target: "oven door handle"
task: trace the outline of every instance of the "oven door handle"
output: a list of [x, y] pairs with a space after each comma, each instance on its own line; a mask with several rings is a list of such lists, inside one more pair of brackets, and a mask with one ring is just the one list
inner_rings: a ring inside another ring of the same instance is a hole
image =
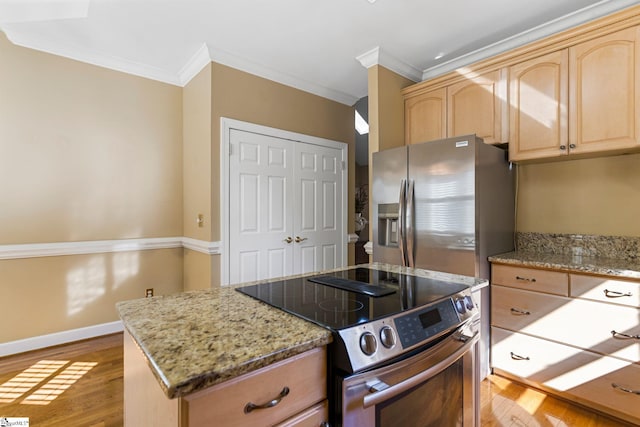
[[435, 376], [450, 366], [470, 350], [473, 345], [478, 341], [479, 336], [477, 332], [462, 345], [452, 353], [435, 363], [429, 368], [423, 371], [418, 374], [385, 389], [365, 396], [363, 402], [363, 407], [367, 408], [384, 402], [414, 387]]

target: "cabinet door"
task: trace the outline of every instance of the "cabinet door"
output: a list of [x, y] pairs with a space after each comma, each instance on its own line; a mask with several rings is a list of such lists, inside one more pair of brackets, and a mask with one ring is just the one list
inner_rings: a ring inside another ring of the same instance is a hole
[[447, 92], [447, 106], [448, 110], [447, 131], [449, 137], [471, 134], [475, 134], [489, 144], [508, 142], [508, 121], [506, 101], [507, 89], [507, 72], [505, 68], [474, 77], [470, 77], [466, 80], [450, 86]]
[[409, 98], [405, 102], [405, 141], [406, 145], [446, 138], [446, 88], [442, 88]]
[[568, 151], [568, 122], [567, 118], [568, 84], [568, 53], [565, 49], [512, 66], [509, 71], [510, 81], [510, 116], [509, 127], [510, 131], [509, 148], [510, 160], [515, 161], [566, 155]]
[[575, 145], [570, 151], [574, 154], [626, 149], [640, 147], [638, 127], [638, 115], [640, 86], [640, 59], [639, 34], [640, 28], [635, 27], [579, 44], [569, 49], [570, 90], [569, 97], [569, 143]]

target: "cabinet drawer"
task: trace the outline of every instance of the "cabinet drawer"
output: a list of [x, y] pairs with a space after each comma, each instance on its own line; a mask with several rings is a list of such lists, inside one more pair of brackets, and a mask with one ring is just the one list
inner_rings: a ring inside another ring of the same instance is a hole
[[[492, 286], [492, 325], [506, 329], [548, 339], [605, 354], [613, 355], [635, 362], [640, 361], [640, 340], [633, 337], [640, 334], [639, 309], [539, 293], [499, 286]], [[614, 337], [612, 331], [627, 334], [630, 338], [619, 334]]]
[[491, 280], [493, 284], [522, 289], [533, 290], [539, 292], [568, 296], [568, 274], [566, 273], [520, 267], [501, 265], [492, 265], [492, 276]]
[[325, 401], [277, 425], [277, 427], [318, 427], [323, 425], [323, 423], [328, 422], [328, 403], [326, 399]]
[[[183, 404], [188, 406], [182, 412], [188, 414], [188, 426], [216, 425], [224, 420], [225, 425], [232, 426], [261, 425], [274, 425], [326, 399], [326, 348], [319, 348], [277, 363], [186, 397]], [[248, 413], [244, 412], [246, 405], [250, 402], [257, 405], [261, 405], [271, 401], [278, 397], [286, 386], [290, 390], [276, 406], [264, 409], [256, 409]]]
[[633, 307], [640, 307], [640, 282], [613, 279], [609, 278], [570, 274], [570, 296], [580, 298], [611, 303]]
[[631, 390], [640, 390], [640, 366], [611, 357], [604, 356], [521, 334], [511, 332], [498, 328], [492, 328], [492, 365], [495, 369], [529, 381], [583, 404], [636, 423], [640, 420], [640, 396], [614, 388], [614, 383]]

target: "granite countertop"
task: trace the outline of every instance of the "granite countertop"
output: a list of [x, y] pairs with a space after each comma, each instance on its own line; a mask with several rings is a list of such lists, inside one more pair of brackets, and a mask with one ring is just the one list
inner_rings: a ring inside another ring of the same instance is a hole
[[168, 296], [162, 296], [119, 302], [117, 308], [126, 329], [131, 335], [149, 362], [151, 369], [168, 398], [182, 397], [194, 392], [225, 381], [314, 348], [323, 346], [331, 342], [332, 337], [330, 331], [267, 305], [235, 291], [234, 287], [223, 287], [210, 290], [186, 292]]
[[[333, 339], [329, 330], [284, 312], [236, 291], [235, 287], [265, 282], [266, 280], [234, 286], [119, 302], [117, 308], [126, 329], [131, 335], [147, 359], [151, 370], [168, 398], [181, 397], [315, 348], [329, 344]], [[489, 285], [486, 280], [391, 265], [377, 263], [332, 270], [337, 271], [360, 267], [368, 267], [382, 270], [463, 283], [474, 289]], [[316, 272], [305, 276], [320, 274]]]
[[640, 279], [640, 260], [628, 259], [610, 258], [598, 256], [577, 256], [559, 253], [551, 253], [524, 251], [516, 251], [489, 257], [490, 262], [526, 267], [543, 268], [558, 270], [569, 272], [593, 274], [632, 279]]

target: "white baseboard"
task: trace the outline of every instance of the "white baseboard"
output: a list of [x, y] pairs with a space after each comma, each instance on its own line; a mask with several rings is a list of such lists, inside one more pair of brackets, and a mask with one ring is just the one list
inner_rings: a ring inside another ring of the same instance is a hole
[[121, 321], [107, 323], [50, 334], [4, 343], [0, 344], [0, 357], [26, 352], [67, 343], [114, 333], [123, 331], [123, 325]]

